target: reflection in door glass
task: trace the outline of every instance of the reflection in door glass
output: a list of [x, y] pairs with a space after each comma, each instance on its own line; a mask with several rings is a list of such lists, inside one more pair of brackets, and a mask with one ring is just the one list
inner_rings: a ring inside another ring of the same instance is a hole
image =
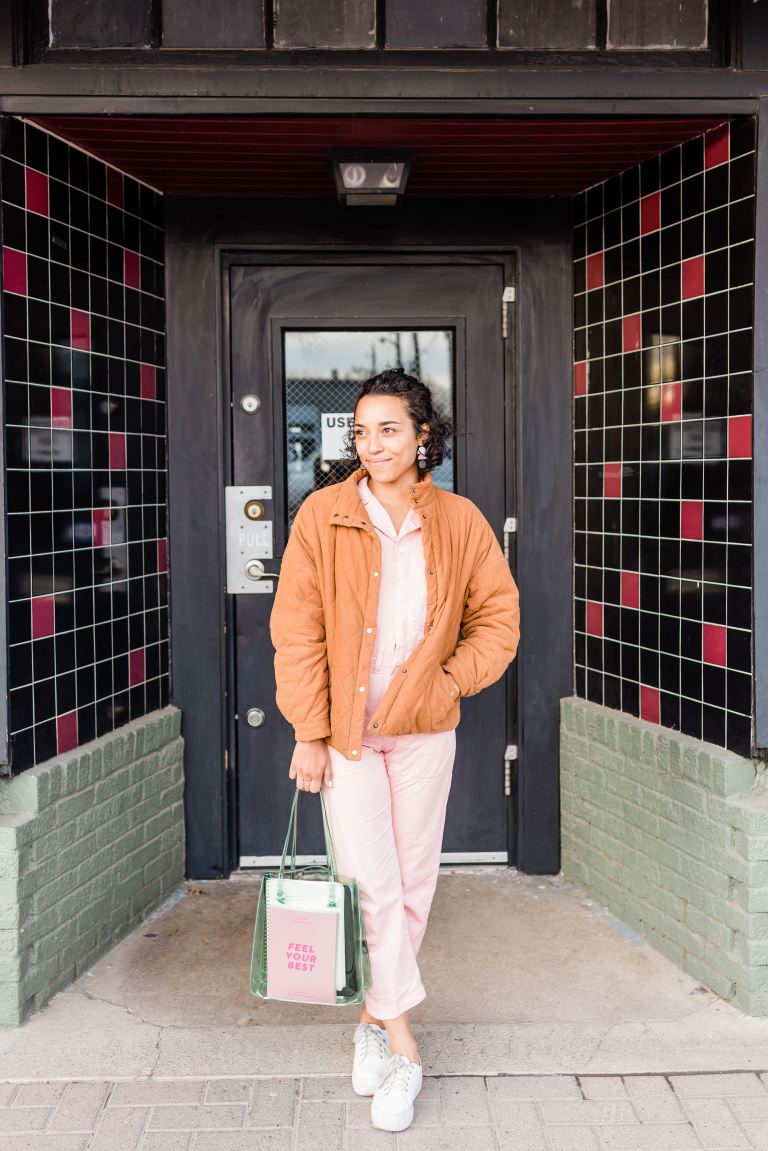
[[[284, 330], [284, 398], [288, 527], [306, 496], [315, 489], [344, 480], [354, 469], [354, 464], [342, 458], [342, 439], [353, 419], [355, 403], [361, 382], [378, 372], [399, 364], [430, 387], [436, 410], [454, 422], [454, 355], [452, 330]], [[431, 473], [435, 485], [453, 491], [455, 482], [453, 442], [451, 438], [442, 464]]]

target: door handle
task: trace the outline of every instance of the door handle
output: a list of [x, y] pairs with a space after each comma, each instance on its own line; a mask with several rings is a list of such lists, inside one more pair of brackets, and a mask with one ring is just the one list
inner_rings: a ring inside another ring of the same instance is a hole
[[280, 573], [265, 571], [263, 562], [258, 559], [250, 559], [245, 566], [245, 572], [248, 578], [254, 580], [258, 580], [265, 577], [272, 578], [279, 578]]

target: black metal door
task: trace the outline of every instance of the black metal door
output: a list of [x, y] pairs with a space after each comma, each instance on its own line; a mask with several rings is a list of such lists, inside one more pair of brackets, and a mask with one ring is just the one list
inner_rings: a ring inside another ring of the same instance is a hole
[[[499, 540], [511, 508], [512, 449], [505, 372], [508, 350], [501, 327], [505, 269], [501, 263], [365, 263], [254, 266], [234, 262], [229, 268], [231, 361], [232, 485], [227, 491], [228, 537], [227, 592], [231, 597], [232, 760], [237, 777], [240, 866], [271, 864], [281, 851], [294, 784], [287, 775], [294, 742], [293, 730], [276, 709], [273, 657], [268, 625], [282, 553], [297, 509], [311, 489], [347, 476], [352, 466], [339, 459], [339, 442], [361, 381], [374, 372], [399, 363], [420, 375], [456, 428], [451, 452], [433, 476], [434, 483], [472, 498], [496, 530]], [[505, 796], [505, 751], [514, 734], [510, 673], [478, 695], [462, 701], [455, 767], [443, 846], [444, 861], [508, 860], [508, 802]], [[310, 796], [301, 805], [299, 854], [308, 860], [322, 857], [318, 800]]]

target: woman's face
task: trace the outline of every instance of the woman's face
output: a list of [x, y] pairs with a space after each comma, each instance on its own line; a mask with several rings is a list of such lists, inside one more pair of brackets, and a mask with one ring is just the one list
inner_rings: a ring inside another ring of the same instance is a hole
[[416, 460], [419, 443], [427, 439], [428, 425], [423, 425], [424, 432], [418, 437], [403, 399], [398, 396], [371, 394], [361, 398], [356, 406], [354, 428], [356, 450], [364, 467], [368, 470], [370, 478], [381, 484], [396, 484], [418, 479], [418, 469]]

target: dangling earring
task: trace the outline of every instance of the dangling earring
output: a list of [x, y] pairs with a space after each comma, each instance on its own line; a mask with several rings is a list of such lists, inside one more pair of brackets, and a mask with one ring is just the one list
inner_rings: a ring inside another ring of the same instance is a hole
[[417, 466], [424, 469], [427, 465], [427, 452], [425, 446], [420, 444], [417, 453]]

